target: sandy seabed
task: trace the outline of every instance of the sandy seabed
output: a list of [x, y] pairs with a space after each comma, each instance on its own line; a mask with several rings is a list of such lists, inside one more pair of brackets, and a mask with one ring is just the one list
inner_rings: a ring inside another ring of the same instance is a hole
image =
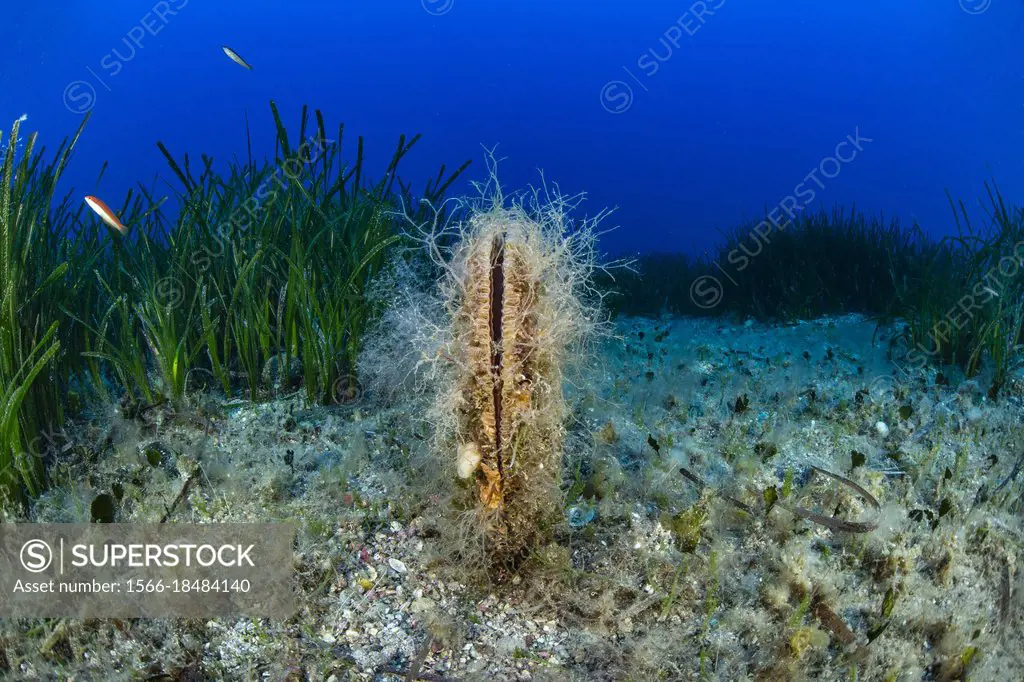
[[[291, 620], [0, 621], [0, 678], [83, 680], [892, 680], [1024, 680], [1024, 580], [1017, 562], [1024, 544], [1021, 385], [1011, 382], [1005, 396], [991, 400], [983, 376], [969, 380], [933, 369], [906, 375], [888, 359], [893, 332], [855, 315], [779, 326], [684, 319], [618, 319], [614, 338], [605, 340], [565, 387], [573, 413], [564, 465], [565, 519], [516, 580], [491, 586], [446, 559], [438, 491], [422, 484], [430, 467], [430, 425], [420, 420], [426, 396], [410, 393], [384, 404], [368, 394], [349, 405], [307, 408], [298, 393], [255, 404], [197, 391], [181, 409], [159, 408], [129, 420], [113, 405], [68, 429], [75, 445], [51, 467], [55, 484], [20, 522], [88, 522], [92, 499], [119, 486], [118, 522], [157, 521], [170, 509], [172, 523], [288, 521], [296, 525], [297, 612]], [[830, 528], [821, 519], [866, 523], [868, 533]], [[816, 468], [855, 482], [870, 496]], [[188, 493], [174, 504], [189, 477]]]

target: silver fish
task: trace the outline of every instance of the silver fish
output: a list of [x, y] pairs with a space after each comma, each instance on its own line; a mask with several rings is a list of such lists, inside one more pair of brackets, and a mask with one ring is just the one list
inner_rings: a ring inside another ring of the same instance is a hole
[[252, 66], [245, 61], [240, 55], [231, 48], [227, 46], [222, 46], [223, 51], [232, 61], [249, 70], [252, 70]]

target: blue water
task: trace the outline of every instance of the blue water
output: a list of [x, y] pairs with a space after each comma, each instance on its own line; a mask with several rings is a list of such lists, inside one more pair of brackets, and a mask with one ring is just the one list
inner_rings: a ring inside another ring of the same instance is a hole
[[[328, 122], [367, 137], [372, 169], [382, 169], [400, 133], [423, 132], [423, 140], [403, 168], [419, 188], [440, 164], [482, 159], [482, 145], [500, 144], [503, 184], [518, 188], [536, 180], [538, 167], [567, 191], [588, 191], [591, 209], [615, 205], [617, 230], [603, 244], [610, 252], [706, 248], [719, 240], [718, 230], [761, 215], [804, 187], [799, 210], [837, 203], [916, 220], [936, 236], [953, 229], [944, 189], [973, 203], [990, 175], [1012, 201], [1024, 198], [1024, 5], [1021, 0], [805, 0], [777, 1], [553, 0], [203, 1], [199, 0], [72, 2], [5, 2], [0, 30], [0, 120], [5, 128], [22, 113], [51, 150], [76, 128], [86, 108], [94, 113], [67, 177], [68, 185], [119, 206], [130, 186], [171, 176], [154, 143], [161, 139], [176, 155], [208, 153], [221, 162], [246, 155], [244, 120], [248, 113], [256, 152], [272, 153], [272, 125], [267, 101], [275, 99], [295, 136], [301, 104], [322, 109]], [[250, 72], [229, 60], [219, 46], [230, 45], [255, 68]], [[821, 163], [851, 134], [863, 141], [840, 149], [845, 161]], [[456, 190], [467, 191], [469, 179], [481, 179], [485, 166], [479, 162]], [[98, 188], [95, 179], [104, 159], [111, 163]]]

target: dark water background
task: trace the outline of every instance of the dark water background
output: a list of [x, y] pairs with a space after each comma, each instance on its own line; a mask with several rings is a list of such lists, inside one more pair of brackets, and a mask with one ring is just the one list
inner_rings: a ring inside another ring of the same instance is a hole
[[[272, 125], [267, 102], [274, 98], [295, 135], [302, 103], [322, 109], [330, 126], [344, 121], [349, 133], [366, 135], [373, 169], [382, 169], [400, 133], [423, 132], [424, 139], [403, 167], [418, 188], [441, 164], [482, 158], [481, 144], [500, 144], [504, 184], [516, 188], [536, 180], [539, 167], [567, 191], [588, 191], [593, 209], [616, 204], [618, 229], [604, 244], [609, 251], [700, 250], [718, 241], [717, 230], [760, 216], [788, 196], [801, 197], [797, 209], [838, 203], [918, 221], [936, 236], [953, 229], [944, 189], [973, 202], [991, 174], [1011, 201], [1024, 199], [1024, 0], [795, 0], [791, 1], [413, 0], [346, 1], [104, 0], [5, 2], [0, 23], [0, 118], [5, 128], [22, 113], [51, 149], [75, 129], [86, 109], [94, 113], [67, 177], [68, 186], [118, 205], [133, 184], [171, 176], [154, 143], [162, 139], [176, 155], [206, 153], [221, 161], [246, 155], [244, 117], [248, 113], [257, 152], [272, 152]], [[219, 46], [230, 45], [255, 67], [250, 73], [225, 57]], [[843, 162], [829, 162], [840, 142], [858, 133], [871, 141], [839, 149]], [[111, 164], [99, 188], [94, 181], [104, 158]], [[456, 190], [484, 173], [480, 162]]]

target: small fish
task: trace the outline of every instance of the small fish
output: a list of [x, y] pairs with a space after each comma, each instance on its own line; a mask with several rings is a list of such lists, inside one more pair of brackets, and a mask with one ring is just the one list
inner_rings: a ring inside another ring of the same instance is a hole
[[85, 197], [85, 201], [92, 210], [110, 227], [115, 229], [123, 235], [128, 234], [128, 227], [123, 224], [118, 217], [103, 201], [96, 197], [91, 195]]
[[251, 71], [253, 67], [245, 61], [240, 55], [228, 46], [222, 46], [223, 52], [233, 61], [243, 67]]
[[647, 441], [648, 445], [658, 454], [660, 455], [660, 446], [657, 440], [649, 433]]

